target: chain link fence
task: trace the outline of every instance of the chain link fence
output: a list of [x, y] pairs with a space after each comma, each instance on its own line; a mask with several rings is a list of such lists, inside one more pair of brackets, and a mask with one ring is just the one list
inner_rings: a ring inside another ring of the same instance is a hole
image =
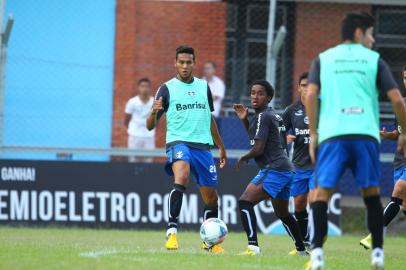
[[[197, 76], [203, 76], [203, 62], [211, 60], [216, 61], [218, 74], [225, 81], [226, 89], [221, 116], [217, 120], [226, 147], [230, 150], [243, 150], [249, 148], [247, 136], [243, 127], [233, 113], [232, 104], [241, 102], [249, 107], [248, 87], [253, 80], [265, 78], [267, 74], [268, 38], [270, 22], [274, 24], [274, 41], [280, 33], [280, 48], [272, 53], [275, 64], [272, 83], [276, 90], [274, 106], [280, 113], [288, 105], [298, 98], [297, 81], [301, 73], [308, 70], [311, 62], [320, 52], [340, 42], [340, 21], [347, 12], [366, 11], [376, 18], [374, 47], [388, 63], [404, 94], [401, 70], [406, 61], [406, 3], [400, 1], [364, 1], [360, 4], [350, 4], [346, 1], [276, 1], [275, 10], [270, 10], [271, 1], [259, 0], [200, 1], [200, 3], [168, 1], [114, 0], [101, 3], [94, 1], [43, 1], [24, 4], [18, 1], [8, 1], [3, 16], [13, 12], [15, 21], [7, 51], [6, 77], [2, 110], [4, 115], [2, 134], [3, 158], [110, 160], [118, 156], [139, 155], [164, 156], [164, 151], [126, 151], [127, 134], [124, 125], [124, 109], [126, 101], [137, 91], [136, 81], [141, 78], [140, 70], [152, 80], [152, 88], [156, 90], [164, 79], [173, 76], [173, 52], [178, 44], [168, 37], [155, 41], [153, 37], [167, 31], [171, 21], [160, 11], [167, 8], [176, 11], [186, 7], [190, 10], [198, 4], [200, 11], [225, 9], [215, 18], [223, 22], [212, 28], [202, 14], [193, 26], [173, 30], [180, 41], [188, 30], [195, 36], [216, 40], [222, 46], [213, 48], [211, 44], [198, 47], [198, 61]], [[383, 142], [381, 147], [383, 194], [389, 197], [393, 186], [391, 158], [396, 145], [392, 142]], [[390, 104], [385, 96], [381, 96], [381, 124], [392, 130], [394, 118]], [[346, 181], [340, 188], [345, 197], [357, 194], [356, 187]], [[159, 125], [156, 141], [157, 149], [164, 146], [164, 125]], [[149, 19], [167, 23], [159, 27], [147, 24]], [[159, 54], [160, 59], [148, 60], [154, 54]], [[363, 223], [362, 215], [357, 215], [359, 225]], [[122, 82], [116, 79], [121, 73], [125, 78]], [[19, 148], [20, 153], [10, 152], [14, 147]], [[123, 59], [131, 59], [124, 64], [120, 64]], [[116, 45], [124, 39], [123, 46]], [[131, 10], [136, 4], [140, 8]], [[149, 49], [142, 48], [144, 42]], [[165, 72], [158, 76], [155, 72]], [[89, 148], [98, 150], [83, 150]]]

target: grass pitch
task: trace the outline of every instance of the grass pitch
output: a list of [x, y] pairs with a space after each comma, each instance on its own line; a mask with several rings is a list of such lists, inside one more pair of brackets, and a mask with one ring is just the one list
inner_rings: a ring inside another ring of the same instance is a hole
[[[275, 270], [298, 269], [302, 270], [307, 259], [302, 257], [292, 257], [287, 254], [293, 247], [291, 239], [287, 236], [272, 236], [258, 235], [264, 255], [255, 257], [245, 257], [236, 255], [246, 247], [245, 235], [241, 233], [230, 233], [223, 246], [227, 251], [227, 255], [212, 255], [200, 249], [200, 243], [199, 234], [195, 232], [180, 232], [179, 237], [180, 250], [171, 252], [164, 249], [164, 231], [156, 231], [68, 229], [40, 228], [20, 228], [0, 227], [0, 269], [106, 269], [137, 269], [182, 270], [213, 269], [217, 270], [250, 269], [271, 269]], [[326, 245], [326, 269], [335, 270], [354, 269], [369, 269], [370, 252], [359, 246], [360, 236], [343, 236], [329, 239]], [[400, 237], [387, 237], [385, 242], [386, 270], [406, 269], [406, 236]]]

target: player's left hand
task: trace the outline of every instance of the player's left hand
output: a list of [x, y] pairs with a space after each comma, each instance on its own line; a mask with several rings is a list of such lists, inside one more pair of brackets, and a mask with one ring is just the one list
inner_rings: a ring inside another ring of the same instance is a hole
[[311, 133], [311, 137], [309, 147], [309, 154], [311, 159], [314, 165], [316, 162], [316, 151], [318, 144], [318, 134], [316, 133], [312, 134]]
[[227, 157], [226, 152], [224, 148], [220, 148], [219, 151], [219, 163], [220, 163], [219, 165], [221, 169], [224, 168], [227, 162]]

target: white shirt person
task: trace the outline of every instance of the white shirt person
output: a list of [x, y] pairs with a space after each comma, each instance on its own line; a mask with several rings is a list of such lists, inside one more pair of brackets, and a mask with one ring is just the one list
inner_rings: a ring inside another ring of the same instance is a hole
[[[147, 78], [143, 78], [138, 81], [137, 89], [139, 94], [128, 100], [125, 109], [125, 124], [127, 128], [128, 138], [128, 149], [155, 149], [155, 130], [149, 131], [146, 127], [146, 120], [152, 106], [154, 98], [150, 95], [151, 87], [151, 81]], [[129, 160], [131, 162], [146, 162], [150, 163], [154, 160], [151, 158], [144, 158], [130, 157]]]
[[211, 90], [213, 98], [214, 111], [212, 112], [213, 116], [218, 117], [220, 116], [222, 109], [222, 104], [225, 94], [225, 89], [226, 91], [225, 85], [222, 79], [215, 75], [216, 69], [216, 64], [213, 62], [209, 61], [204, 64], [204, 79], [207, 80], [209, 87]]

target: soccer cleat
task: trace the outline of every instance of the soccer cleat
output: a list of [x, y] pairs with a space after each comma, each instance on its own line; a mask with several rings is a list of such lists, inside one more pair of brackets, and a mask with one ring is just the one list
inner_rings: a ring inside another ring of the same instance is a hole
[[221, 244], [218, 244], [214, 245], [207, 250], [210, 252], [216, 254], [224, 254], [225, 252], [225, 250], [219, 245]]
[[260, 248], [256, 246], [253, 246], [249, 245], [246, 250], [240, 253], [239, 255], [246, 256], [253, 256], [260, 255]]
[[372, 238], [370, 233], [368, 236], [364, 238], [360, 241], [360, 245], [364, 247], [366, 249], [371, 249], [372, 243]]
[[208, 251], [210, 248], [205, 242], [202, 242], [201, 247], [203, 249]]
[[323, 270], [324, 268], [324, 262], [322, 261], [316, 261], [318, 260], [314, 261], [310, 260], [306, 263], [305, 270]]
[[288, 255], [293, 256], [309, 256], [310, 254], [310, 252], [306, 250], [300, 251], [296, 250], [298, 249], [294, 249], [288, 253], [290, 254]]
[[177, 250], [178, 248], [178, 243], [176, 234], [169, 234], [167, 238], [167, 240], [165, 246], [167, 250]]
[[375, 249], [374, 249], [371, 255], [371, 268], [374, 270], [384, 270], [384, 254], [382, 250], [383, 249], [377, 248]]
[[296, 256], [298, 253], [299, 252], [295, 249], [294, 249], [290, 251], [289, 254], [291, 256]]

